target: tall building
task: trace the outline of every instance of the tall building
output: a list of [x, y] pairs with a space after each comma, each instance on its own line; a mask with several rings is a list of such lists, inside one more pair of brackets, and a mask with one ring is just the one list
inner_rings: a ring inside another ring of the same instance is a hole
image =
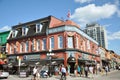
[[86, 33], [95, 40], [99, 43], [99, 45], [103, 47], [103, 48], [107, 48], [107, 44], [106, 31], [104, 27], [96, 23], [91, 23], [93, 24], [87, 24], [85, 29], [84, 30], [85, 34]]

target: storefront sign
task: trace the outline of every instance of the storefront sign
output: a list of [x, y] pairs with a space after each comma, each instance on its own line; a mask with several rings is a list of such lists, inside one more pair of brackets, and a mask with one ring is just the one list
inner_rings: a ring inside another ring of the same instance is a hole
[[23, 56], [23, 60], [39, 60], [40, 59], [40, 55], [38, 54], [34, 55], [25, 55]]

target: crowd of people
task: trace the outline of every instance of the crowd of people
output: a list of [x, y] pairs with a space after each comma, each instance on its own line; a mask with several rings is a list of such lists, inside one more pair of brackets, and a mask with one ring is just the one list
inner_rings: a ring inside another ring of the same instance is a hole
[[[86, 77], [86, 79], [89, 75], [90, 78], [94, 78], [94, 74], [96, 74], [96, 67], [94, 65], [90, 65], [80, 66], [76, 64], [75, 63], [74, 69], [74, 73], [71, 74], [74, 74], [75, 77], [78, 76]], [[59, 67], [55, 67], [55, 71], [57, 71], [59, 75], [61, 75], [61, 80], [62, 80], [62, 78], [65, 78], [66, 80], [66, 75], [71, 75], [70, 70], [71, 66], [68, 64], [66, 68], [62, 63]], [[35, 66], [33, 69], [33, 80], [40, 80], [40, 71], [39, 67]], [[98, 71], [101, 72], [102, 75], [104, 71], [105, 73], [106, 71], [106, 76], [109, 70], [108, 66], [104, 66], [103, 68]], [[49, 76], [49, 73], [46, 72], [45, 75]]]

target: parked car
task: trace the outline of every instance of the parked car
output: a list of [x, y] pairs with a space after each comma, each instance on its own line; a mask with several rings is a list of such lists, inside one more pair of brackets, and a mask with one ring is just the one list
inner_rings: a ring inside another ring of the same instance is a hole
[[5, 72], [1, 70], [0, 73], [0, 78], [8, 78], [9, 76], [9, 72]]
[[46, 70], [41, 70], [40, 73], [40, 77], [43, 78], [47, 78], [48, 76], [48, 71]]
[[0, 78], [8, 78], [9, 74], [9, 72], [4, 70], [4, 66], [0, 64]]

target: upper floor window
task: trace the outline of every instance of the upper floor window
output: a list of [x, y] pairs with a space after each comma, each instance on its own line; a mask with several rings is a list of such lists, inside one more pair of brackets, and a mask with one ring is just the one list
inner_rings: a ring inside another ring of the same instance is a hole
[[45, 50], [46, 48], [46, 38], [43, 38], [42, 43], [42, 50]]
[[91, 41], [87, 40], [87, 49], [90, 49], [90, 42]]
[[21, 42], [20, 48], [20, 52], [23, 52], [24, 50], [24, 42]]
[[42, 30], [43, 25], [41, 24], [36, 24], [36, 33], [43, 31]]
[[32, 42], [32, 51], [36, 50], [35, 49], [35, 39], [33, 39]]
[[63, 48], [63, 36], [58, 36], [58, 48]]
[[16, 37], [16, 36], [18, 32], [17, 30], [12, 30], [12, 38]]
[[22, 27], [22, 33], [23, 37], [25, 35], [27, 35], [28, 29], [27, 27]]
[[25, 46], [26, 44], [25, 51], [26, 52], [30, 51], [29, 50], [29, 41], [26, 41]]
[[12, 46], [11, 44], [9, 50], [10, 48], [10, 54], [12, 54]]
[[67, 45], [68, 43], [68, 48], [73, 48], [73, 37], [69, 36], [68, 38], [68, 42]]
[[50, 40], [50, 49], [54, 49], [54, 37], [51, 37]]
[[78, 37], [76, 37], [76, 48], [79, 48], [78, 39]]
[[40, 49], [40, 40], [37, 40], [37, 51], [41, 50]]

